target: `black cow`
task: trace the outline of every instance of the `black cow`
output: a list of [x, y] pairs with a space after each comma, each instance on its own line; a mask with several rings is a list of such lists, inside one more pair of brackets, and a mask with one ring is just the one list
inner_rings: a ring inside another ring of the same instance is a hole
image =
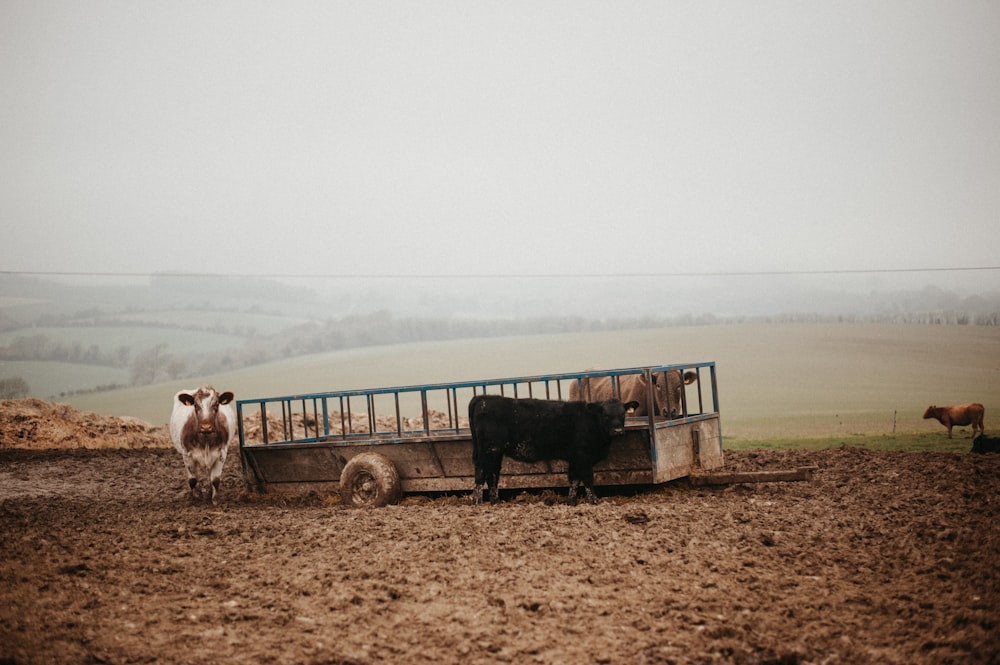
[[497, 503], [500, 471], [504, 455], [525, 463], [556, 459], [568, 461], [569, 499], [575, 501], [579, 485], [583, 484], [589, 502], [597, 503], [593, 490], [593, 466], [608, 455], [612, 436], [624, 432], [626, 410], [638, 406], [637, 401], [625, 404], [616, 399], [593, 403], [511, 398], [495, 395], [478, 395], [469, 402], [469, 416], [473, 445], [473, 460], [475, 469], [474, 506], [482, 502], [483, 484], [488, 485], [491, 503]]
[[973, 445], [970, 452], [982, 454], [985, 453], [1000, 453], [1000, 438], [987, 436], [983, 434], [979, 434], [973, 441]]

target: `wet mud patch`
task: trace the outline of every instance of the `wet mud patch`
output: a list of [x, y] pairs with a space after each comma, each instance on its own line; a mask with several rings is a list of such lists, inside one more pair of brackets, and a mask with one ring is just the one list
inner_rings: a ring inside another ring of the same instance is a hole
[[474, 508], [466, 495], [409, 496], [400, 505], [376, 510], [350, 510], [329, 496], [271, 497], [246, 492], [235, 454], [226, 468], [219, 506], [189, 501], [180, 457], [171, 450], [0, 450], [0, 661], [7, 663], [99, 662], [224, 663], [534, 662], [633, 663], [996, 663], [1000, 657], [1000, 528], [1000, 455], [882, 452], [847, 447], [822, 451], [751, 451], [727, 453], [726, 471], [817, 466], [812, 481], [695, 488], [681, 481], [639, 492], [602, 493], [599, 505], [566, 505], [563, 491], [511, 494], [502, 505]]

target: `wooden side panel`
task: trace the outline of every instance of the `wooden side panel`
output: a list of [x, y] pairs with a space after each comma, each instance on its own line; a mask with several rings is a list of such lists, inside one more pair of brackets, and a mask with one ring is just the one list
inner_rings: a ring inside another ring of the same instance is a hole
[[657, 423], [655, 430], [655, 443], [654, 482], [661, 483], [690, 475], [693, 470], [718, 468], [724, 463], [721, 445], [721, 435], [718, 418], [709, 418], [673, 425]]
[[263, 484], [270, 485], [275, 483], [339, 481], [341, 472], [347, 460], [330, 447], [324, 446], [294, 447], [259, 447], [244, 447], [244, 452], [250, 467]]
[[714, 418], [698, 422], [698, 445], [700, 461], [700, 468], [705, 471], [724, 467], [724, 455], [722, 447], [721, 430], [719, 418]]
[[[307, 487], [335, 487], [348, 460], [362, 451], [373, 451], [384, 455], [393, 462], [399, 472], [404, 492], [471, 490], [474, 480], [471, 438], [449, 436], [443, 439], [401, 440], [344, 445], [327, 443], [288, 445], [248, 446], [242, 449], [249, 468], [266, 489], [278, 491], [308, 491]], [[648, 427], [636, 423], [614, 440], [609, 457], [594, 467], [596, 486], [660, 483], [687, 476], [694, 472], [715, 469], [723, 465], [719, 419], [715, 417], [670, 425], [665, 422], [657, 423], [655, 429], [655, 446], [651, 447]], [[527, 464], [507, 458], [501, 469], [501, 488], [523, 488], [567, 487], [567, 463], [559, 460]]]

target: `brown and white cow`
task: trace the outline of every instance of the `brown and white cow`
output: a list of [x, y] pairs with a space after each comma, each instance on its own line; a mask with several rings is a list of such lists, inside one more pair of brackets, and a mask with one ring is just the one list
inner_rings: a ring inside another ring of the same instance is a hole
[[171, 438], [174, 446], [181, 454], [188, 474], [191, 496], [196, 499], [199, 495], [198, 487], [199, 481], [204, 481], [204, 491], [208, 491], [212, 503], [216, 503], [223, 468], [230, 444], [236, 432], [236, 412], [233, 404], [234, 394], [228, 391], [220, 393], [211, 386], [206, 385], [194, 390], [182, 390], [174, 396], [170, 427]]
[[[693, 371], [682, 372], [676, 369], [665, 372], [651, 374], [653, 386], [654, 408], [655, 415], [675, 419], [681, 411], [683, 386], [697, 382], [698, 374]], [[569, 400], [597, 402], [619, 397], [614, 391], [610, 377], [585, 377], [578, 381], [571, 381]], [[648, 416], [648, 385], [644, 374], [631, 374], [618, 377], [620, 387], [620, 399], [624, 402], [636, 401], [640, 404], [633, 414], [637, 416]]]
[[972, 426], [972, 438], [976, 437], [976, 432], [983, 433], [984, 405], [977, 403], [971, 403], [963, 405], [943, 406], [929, 406], [922, 417], [926, 419], [935, 418], [948, 429], [948, 438], [952, 438], [952, 426]]

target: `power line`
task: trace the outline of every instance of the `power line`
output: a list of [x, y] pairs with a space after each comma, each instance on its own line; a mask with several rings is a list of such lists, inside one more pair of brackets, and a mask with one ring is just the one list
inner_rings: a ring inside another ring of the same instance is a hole
[[666, 272], [574, 273], [538, 273], [516, 274], [476, 273], [438, 273], [426, 274], [404, 273], [220, 273], [195, 272], [154, 272], [78, 271], [38, 271], [0, 270], [0, 275], [38, 277], [170, 278], [288, 279], [497, 279], [512, 278], [535, 279], [573, 279], [707, 277], [793, 276], [887, 274], [998, 271], [1000, 266], [977, 266], [973, 267], [942, 267], [896, 268], [807, 270], [715, 271], [700, 272], [690, 271]]

